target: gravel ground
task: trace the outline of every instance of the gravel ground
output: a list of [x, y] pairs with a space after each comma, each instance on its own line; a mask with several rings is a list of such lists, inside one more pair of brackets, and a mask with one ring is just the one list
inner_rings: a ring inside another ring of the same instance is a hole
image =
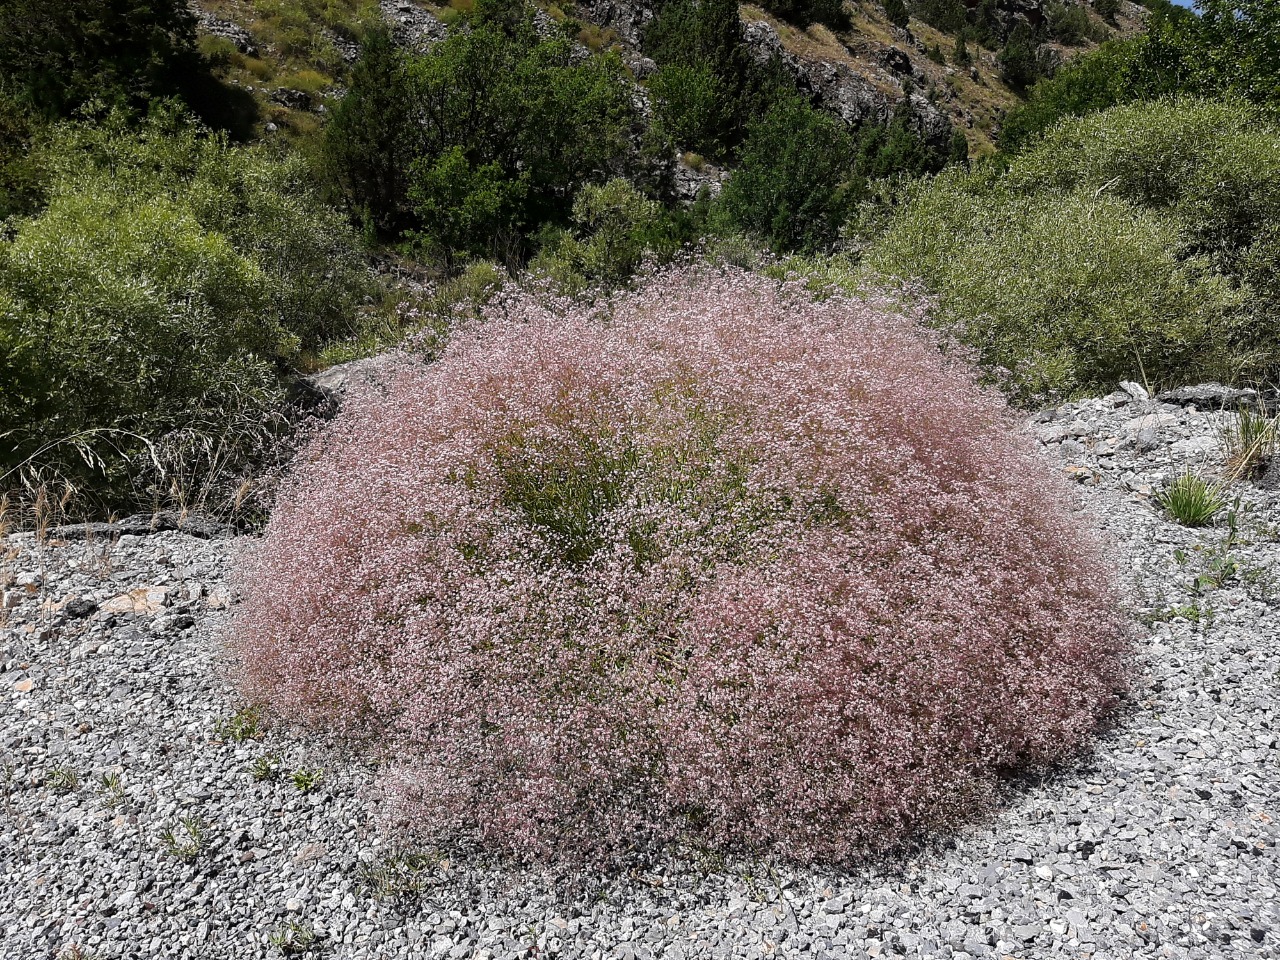
[[1160, 517], [1149, 497], [1186, 464], [1213, 471], [1222, 459], [1217, 425], [1231, 416], [1119, 395], [1039, 413], [1030, 422], [1050, 464], [1079, 480], [1084, 504], [1109, 535], [1132, 591], [1138, 629], [1136, 694], [1125, 719], [1075, 768], [1013, 789], [1003, 812], [940, 849], [914, 854], [896, 868], [839, 873], [684, 864], [612, 880], [585, 899], [533, 877], [398, 852], [381, 839], [369, 811], [369, 770], [322, 747], [253, 728], [223, 678], [217, 642], [229, 602], [225, 576], [239, 543], [172, 532], [41, 543], [29, 536], [9, 536], [0, 564], [0, 957], [455, 957], [1097, 957], [1280, 958], [1277, 689], [1280, 670], [1280, 493], [1245, 486], [1236, 529], [1187, 530]]

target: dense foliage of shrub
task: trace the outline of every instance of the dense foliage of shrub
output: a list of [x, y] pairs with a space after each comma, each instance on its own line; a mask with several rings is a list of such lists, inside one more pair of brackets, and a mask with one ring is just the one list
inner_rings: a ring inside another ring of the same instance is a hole
[[682, 246], [696, 239], [698, 211], [670, 211], [644, 195], [628, 181], [618, 178], [601, 186], [589, 185], [581, 190], [574, 202], [571, 231], [562, 231], [545, 242], [542, 250], [529, 266], [533, 273], [550, 277], [563, 293], [579, 293], [591, 288], [609, 290], [625, 285], [645, 259], [666, 262], [676, 257]]
[[919, 132], [919, 122], [911, 99], [906, 99], [886, 124], [866, 122], [860, 126], [857, 133], [854, 169], [862, 177], [876, 179], [899, 175], [915, 177], [938, 172], [950, 161], [964, 161], [967, 157], [967, 142], [960, 130], [954, 130], [948, 149], [944, 151], [928, 142]]
[[1078, 46], [1093, 35], [1093, 27], [1083, 4], [1057, 2], [1050, 4], [1046, 9], [1047, 25], [1050, 36], [1059, 43], [1071, 46]]
[[407, 207], [407, 171], [412, 158], [412, 139], [406, 133], [409, 121], [410, 99], [403, 55], [385, 27], [368, 31], [362, 39], [361, 54], [351, 70], [348, 91], [336, 106], [325, 132], [324, 155], [328, 177], [356, 216], [374, 228], [391, 233], [403, 225]]
[[1011, 371], [1011, 387], [1022, 399], [1037, 400], [1104, 388], [1145, 371], [1153, 380], [1227, 374], [1237, 298], [1225, 284], [1213, 278], [1205, 261], [1179, 261], [1177, 228], [1159, 216], [1090, 190], [1025, 197], [993, 196], [972, 190], [962, 175], [950, 175], [931, 183], [867, 254], [867, 263], [876, 271], [906, 278], [921, 277], [938, 296], [940, 316], [978, 349], [986, 367]]
[[951, 33], [959, 33], [967, 24], [967, 7], [963, 0], [913, 0], [911, 9], [913, 13], [925, 22], [944, 32]]
[[36, 204], [39, 191], [39, 172], [31, 160], [32, 142], [36, 133], [28, 115], [16, 102], [0, 93], [0, 222], [10, 216], [30, 210]]
[[1139, 96], [1142, 90], [1134, 83], [1134, 63], [1140, 53], [1138, 42], [1133, 40], [1111, 40], [1097, 49], [1070, 62], [1051, 77], [1035, 84], [1028, 93], [1027, 100], [1010, 110], [1001, 126], [998, 142], [1002, 150], [1015, 153], [1027, 147], [1037, 137], [1063, 118], [1104, 110]]
[[720, 197], [721, 206], [735, 227], [765, 240], [774, 251], [815, 250], [831, 245], [849, 212], [854, 192], [854, 141], [841, 121], [812, 107], [798, 97], [782, 101], [751, 127], [741, 152], [740, 164]]
[[763, 240], [775, 252], [818, 251], [831, 247], [856, 203], [867, 193], [867, 181], [897, 175], [917, 176], [940, 171], [949, 160], [966, 160], [968, 143], [957, 130], [948, 153], [923, 140], [908, 100], [887, 124], [865, 122], [854, 136], [840, 120], [795, 96], [779, 100], [761, 119], [751, 124], [740, 152], [739, 165], [718, 201], [718, 212], [735, 229]]
[[999, 402], [921, 337], [915, 315], [890, 315], [882, 303], [832, 297], [816, 304], [799, 289], [733, 271], [669, 274], [599, 311], [508, 299], [454, 339], [434, 365], [387, 367], [384, 382], [357, 395], [305, 457], [240, 578], [244, 595], [232, 634], [247, 693], [284, 717], [369, 740], [396, 763], [386, 782], [395, 818], [418, 839], [448, 848], [476, 844], [521, 858], [621, 858], [670, 840], [807, 861], [844, 861], [923, 831], [947, 829], [988, 806], [1001, 772], [1062, 759], [1091, 734], [1122, 684], [1114, 605], [1090, 538]]
[[814, 23], [819, 23], [837, 30], [843, 30], [849, 26], [850, 20], [842, 0], [761, 0], [760, 7], [780, 19], [804, 27]]
[[1268, 0], [1207, 0], [1197, 6], [1198, 15], [1168, 4], [1158, 5], [1145, 34], [1106, 43], [1101, 48], [1075, 60], [1051, 78], [1038, 82], [1030, 91], [1027, 103], [1012, 110], [1002, 127], [1000, 143], [1004, 150], [1018, 151], [1060, 119], [1106, 109], [1127, 102], [1156, 99], [1168, 95], [1192, 95], [1247, 99], [1273, 112], [1280, 104], [1280, 6]]
[[654, 119], [653, 134], [666, 149], [677, 146], [711, 157], [725, 156], [728, 145], [725, 141], [733, 129], [733, 98], [725, 88], [724, 81], [705, 64], [694, 66], [672, 62], [660, 68], [648, 81]]
[[910, 20], [910, 14], [904, 0], [884, 0], [883, 6], [887, 19], [894, 25], [900, 28], [906, 28]]
[[1280, 304], [1273, 266], [1279, 253], [1274, 225], [1280, 215], [1280, 131], [1259, 121], [1248, 107], [1204, 101], [1165, 101], [1124, 106], [1059, 124], [1001, 173], [947, 174], [923, 188], [866, 256], [873, 269], [903, 277], [921, 277], [938, 294], [944, 319], [960, 326], [990, 365], [1011, 369], [1019, 390], [1025, 397], [1104, 388], [1122, 378], [1146, 375], [1156, 381], [1266, 377], [1280, 364]]
[[342, 107], [328, 139], [328, 157], [350, 205], [384, 227], [402, 220], [406, 200], [413, 213], [412, 225], [422, 246], [449, 259], [458, 254], [479, 254], [517, 265], [523, 256], [526, 236], [546, 223], [564, 221], [571, 207], [573, 191], [585, 183], [602, 182], [623, 165], [635, 112], [622, 67], [615, 53], [581, 58], [568, 37], [540, 35], [531, 6], [521, 0], [481, 0], [468, 17], [468, 29], [458, 29], [423, 55], [397, 54], [384, 36], [373, 32], [353, 76], [353, 99]]
[[39, 157], [48, 203], [37, 214], [10, 222], [11, 235], [0, 242], [0, 421], [7, 441], [0, 450], [0, 469], [10, 470], [50, 442], [77, 436], [79, 440], [49, 454], [49, 463], [80, 475], [76, 447], [86, 452], [109, 489], [130, 457], [171, 431], [199, 422], [216, 431], [235, 415], [252, 416], [277, 396], [280, 370], [350, 328], [357, 305], [371, 292], [369, 275], [342, 220], [317, 202], [304, 163], [256, 148], [239, 148], [168, 110], [134, 133], [119, 113], [101, 123], [62, 126]]
[[[732, 156], [745, 137], [747, 125], [765, 114], [779, 99], [797, 95], [794, 82], [778, 64], [758, 64], [745, 42], [737, 3], [732, 0], [665, 0], [645, 28], [642, 47], [661, 67], [656, 79], [656, 132], [671, 135], [671, 144], [721, 161]], [[686, 142], [679, 139], [680, 132], [692, 138]]]
[[1171, 86], [1178, 91], [1210, 96], [1233, 95], [1273, 109], [1280, 108], [1280, 5], [1271, 0], [1197, 0], [1195, 15], [1178, 9], [1154, 17], [1144, 40], [1146, 73], [1166, 77], [1166, 84], [1157, 92], [1164, 92]]
[[169, 96], [182, 87], [185, 73], [194, 67], [195, 18], [182, 0], [0, 0], [0, 79], [23, 105], [46, 117], [66, 116], [89, 99], [118, 99], [133, 106], [143, 105], [148, 98]]
[[1280, 353], [1280, 284], [1274, 267], [1280, 260], [1280, 128], [1243, 104], [1184, 99], [1132, 104], [1057, 125], [1034, 148], [1015, 160], [1005, 178], [1009, 188], [1022, 192], [1085, 189], [1114, 196], [1168, 218], [1178, 226], [1180, 256], [1203, 257], [1247, 296], [1248, 327], [1240, 333], [1238, 347], [1256, 355], [1246, 366], [1255, 374], [1262, 374]]
[[1007, 41], [996, 56], [1003, 81], [1018, 91], [1025, 91], [1048, 73], [1048, 66], [1040, 48], [1039, 38], [1027, 24], [1019, 23], [1011, 33]]

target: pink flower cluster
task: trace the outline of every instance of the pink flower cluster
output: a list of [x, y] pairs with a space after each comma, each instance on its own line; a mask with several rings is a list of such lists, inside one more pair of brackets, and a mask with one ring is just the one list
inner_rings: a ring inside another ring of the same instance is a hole
[[599, 308], [564, 308], [508, 297], [458, 334], [436, 363], [389, 365], [382, 383], [359, 392], [301, 459], [257, 551], [245, 565], [234, 639], [247, 692], [283, 717], [357, 737], [384, 750], [390, 817], [420, 840], [451, 846], [475, 844], [523, 859], [610, 859], [675, 841], [802, 861], [846, 862], [921, 832], [949, 829], [986, 808], [1003, 771], [1058, 762], [1086, 742], [1122, 690], [1124, 643], [1099, 548], [999, 401], [920, 333], [917, 316], [885, 302], [837, 297], [816, 301], [800, 287], [742, 272], [687, 268], [668, 272]]

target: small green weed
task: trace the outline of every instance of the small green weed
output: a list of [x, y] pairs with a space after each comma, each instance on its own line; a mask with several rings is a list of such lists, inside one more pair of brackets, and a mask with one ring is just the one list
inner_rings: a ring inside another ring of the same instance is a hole
[[73, 768], [66, 766], [59, 766], [50, 770], [44, 780], [44, 785], [59, 794], [66, 794], [77, 790], [80, 785], [80, 776]]
[[1242, 408], [1234, 420], [1229, 422], [1222, 428], [1221, 435], [1226, 456], [1227, 475], [1231, 479], [1254, 477], [1276, 452], [1278, 435], [1280, 431], [1280, 417], [1271, 418], [1261, 409]]
[[99, 782], [99, 789], [103, 793], [107, 807], [116, 808], [123, 806], [126, 798], [120, 774], [114, 770], [102, 775]]
[[1156, 498], [1157, 503], [1171, 519], [1185, 526], [1198, 527], [1208, 525], [1225, 505], [1220, 485], [1211, 483], [1192, 473], [1186, 472], [1177, 477]]
[[224, 740], [229, 740], [239, 743], [258, 738], [261, 734], [262, 720], [261, 708], [255, 704], [236, 711], [232, 716], [218, 721], [215, 725], [215, 735]]
[[304, 953], [317, 943], [318, 936], [310, 924], [303, 921], [292, 920], [283, 926], [273, 931], [268, 937], [268, 941], [271, 946], [286, 956]]
[[323, 779], [324, 771], [320, 769], [309, 770], [305, 768], [299, 768], [292, 771], [291, 778], [294, 787], [301, 793], [308, 793], [315, 789]]
[[251, 772], [255, 781], [260, 782], [273, 782], [279, 779], [281, 771], [281, 761], [279, 756], [275, 754], [265, 754], [252, 761]]
[[367, 895], [380, 901], [398, 903], [413, 902], [421, 898], [429, 886], [431, 875], [439, 863], [439, 858], [425, 854], [403, 851], [393, 851], [371, 863], [360, 863], [358, 870], [358, 880]]
[[176, 828], [168, 828], [161, 836], [161, 841], [167, 853], [184, 862], [194, 861], [204, 849], [206, 837], [206, 824], [197, 814], [181, 818]]
[[1212, 618], [1212, 607], [1202, 607], [1196, 604], [1188, 604], [1168, 608], [1151, 615], [1147, 620], [1148, 626], [1157, 622], [1167, 622], [1178, 619], [1185, 619], [1192, 623], [1209, 622]]

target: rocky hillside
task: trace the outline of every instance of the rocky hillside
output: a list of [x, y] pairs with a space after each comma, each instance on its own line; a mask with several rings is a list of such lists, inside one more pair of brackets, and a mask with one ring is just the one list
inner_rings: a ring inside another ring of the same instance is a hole
[[[991, 0], [981, 5], [987, 47], [971, 36], [959, 47], [958, 38], [913, 15], [906, 26], [895, 26], [881, 3], [847, 3], [848, 27], [837, 31], [816, 22], [803, 28], [775, 17], [758, 5], [741, 5], [747, 39], [761, 61], [779, 55], [802, 89], [854, 127], [867, 120], [885, 122], [907, 103], [926, 137], [940, 143], [950, 136], [949, 124], [964, 132], [973, 155], [990, 152], [1003, 112], [1018, 102], [1018, 95], [1002, 78], [997, 49], [1020, 24], [1050, 35], [1050, 19], [1075, 6], [1087, 28], [1068, 45], [1056, 41], [1039, 44], [1036, 57], [1046, 65], [1064, 61], [1111, 35], [1140, 31], [1147, 11], [1128, 0], [1120, 0], [1117, 12], [1107, 21], [1085, 0]], [[360, 25], [375, 16], [385, 20], [402, 42], [422, 47], [442, 38], [471, 0], [431, 3], [417, 0], [346, 0], [326, 6], [321, 14], [312, 14], [313, 5], [252, 0], [196, 0], [205, 46], [231, 81], [255, 94], [264, 108], [264, 131], [305, 135], [317, 129], [328, 102], [341, 95], [347, 67], [357, 56]], [[539, 0], [549, 30], [575, 21], [584, 51], [617, 50], [641, 85], [655, 66], [641, 51], [643, 31], [658, 5], [649, 0], [585, 0], [558, 4]]]

